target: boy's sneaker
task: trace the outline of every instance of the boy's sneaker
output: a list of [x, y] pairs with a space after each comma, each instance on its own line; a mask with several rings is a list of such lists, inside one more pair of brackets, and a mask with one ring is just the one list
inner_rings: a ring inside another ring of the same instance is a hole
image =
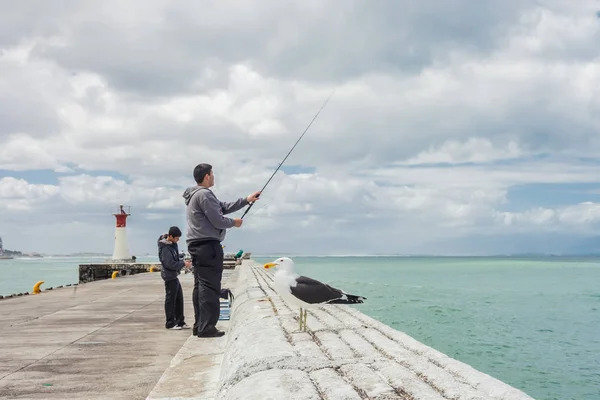
[[183, 328], [180, 326], [176, 326], [178, 325], [174, 326], [166, 329], [173, 330], [180, 330]]
[[192, 328], [188, 325], [184, 323], [184, 324], [179, 327], [182, 329], [190, 329]]

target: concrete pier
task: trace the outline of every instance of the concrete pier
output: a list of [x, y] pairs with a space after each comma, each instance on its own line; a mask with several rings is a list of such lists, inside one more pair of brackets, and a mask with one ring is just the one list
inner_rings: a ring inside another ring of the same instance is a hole
[[[79, 264], [79, 283], [86, 283], [99, 280], [110, 279], [113, 272], [117, 271], [120, 276], [131, 275], [155, 271], [160, 271], [161, 267], [160, 262], [146, 262], [109, 261], [100, 263]], [[223, 263], [224, 269], [235, 269], [237, 265], [241, 265], [242, 259], [248, 260], [251, 253], [245, 253], [241, 259], [236, 260], [233, 254], [225, 254]]]
[[110, 279], [113, 272], [117, 271], [120, 276], [132, 275], [154, 271], [160, 271], [161, 267], [161, 263], [146, 263], [124, 262], [107, 262], [103, 263], [79, 264], [79, 283], [84, 283], [93, 282], [99, 280]]
[[[0, 371], [0, 399], [144, 399], [155, 385], [181, 347], [191, 336], [191, 330], [172, 331], [164, 329], [164, 285], [159, 273], [145, 273], [46, 291], [39, 294], [9, 299], [0, 302]], [[194, 320], [191, 301], [193, 278], [191, 274], [180, 276], [184, 293], [186, 322], [191, 325]], [[224, 283], [230, 278], [234, 271], [224, 271]]]

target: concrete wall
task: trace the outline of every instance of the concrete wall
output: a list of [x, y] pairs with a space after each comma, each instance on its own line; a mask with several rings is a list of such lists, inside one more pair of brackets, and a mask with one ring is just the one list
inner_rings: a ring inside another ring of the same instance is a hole
[[131, 275], [149, 272], [152, 267], [156, 272], [160, 271], [161, 267], [161, 263], [130, 263], [106, 262], [108, 263], [86, 264], [79, 264], [79, 283], [85, 283], [100, 280], [109, 279], [114, 271], [119, 271], [120, 276]]
[[239, 271], [230, 328], [226, 340], [216, 397], [223, 400], [244, 399], [282, 399], [286, 400], [303, 399], [491, 399], [522, 400], [531, 398], [522, 392], [469, 366], [420, 343], [412, 338], [373, 319], [348, 306], [329, 305], [308, 311], [308, 332], [298, 332], [297, 309], [290, 308], [272, 289], [272, 274], [250, 260], [244, 262]]

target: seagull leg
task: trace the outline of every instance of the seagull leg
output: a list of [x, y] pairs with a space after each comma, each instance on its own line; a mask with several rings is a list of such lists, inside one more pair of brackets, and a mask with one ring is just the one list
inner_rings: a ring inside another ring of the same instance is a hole
[[306, 331], [307, 327], [307, 312], [305, 308], [304, 313], [304, 319], [303, 317], [304, 323], [303, 321], [304, 325], [304, 331]]
[[301, 332], [303, 323], [302, 316], [303, 311], [301, 307], [300, 307], [299, 324], [299, 329]]

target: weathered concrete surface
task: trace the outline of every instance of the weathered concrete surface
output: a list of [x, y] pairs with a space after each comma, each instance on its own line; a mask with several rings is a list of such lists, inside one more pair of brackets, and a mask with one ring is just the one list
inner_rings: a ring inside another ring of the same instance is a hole
[[142, 263], [132, 262], [102, 262], [104, 263], [80, 264], [79, 267], [79, 283], [87, 283], [106, 279], [110, 279], [113, 272], [118, 271], [120, 276], [125, 276], [151, 272], [151, 269], [155, 271], [160, 271], [161, 267], [161, 263], [156, 263], [146, 262]]
[[[217, 328], [226, 332], [225, 336], [218, 338], [199, 338], [192, 336], [187, 340], [175, 356], [155, 387], [148, 396], [146, 400], [191, 399], [197, 400], [214, 399], [217, 393], [218, 384], [223, 356], [231, 320], [218, 321]], [[224, 271], [222, 286], [231, 289], [237, 275], [237, 271]]]
[[[148, 273], [94, 282], [7, 300], [0, 302], [0, 378], [0, 399], [144, 399], [170, 364], [171, 360], [191, 334], [191, 330], [172, 331], [164, 329], [164, 285], [159, 273]], [[193, 308], [191, 302], [193, 279], [191, 273], [180, 276], [183, 286], [187, 324], [193, 324]]]
[[[373, 319], [348, 306], [327, 305], [308, 312], [308, 332], [298, 332], [297, 310], [289, 307], [272, 289], [272, 274], [250, 261], [245, 261], [240, 269], [231, 323], [226, 340], [216, 398], [224, 400], [243, 399], [289, 399], [426, 399], [430, 400], [451, 399], [490, 399], [523, 400], [532, 398], [522, 392], [416, 341], [412, 338]], [[205, 397], [181, 396], [175, 391], [171, 398], [211, 398]]]

